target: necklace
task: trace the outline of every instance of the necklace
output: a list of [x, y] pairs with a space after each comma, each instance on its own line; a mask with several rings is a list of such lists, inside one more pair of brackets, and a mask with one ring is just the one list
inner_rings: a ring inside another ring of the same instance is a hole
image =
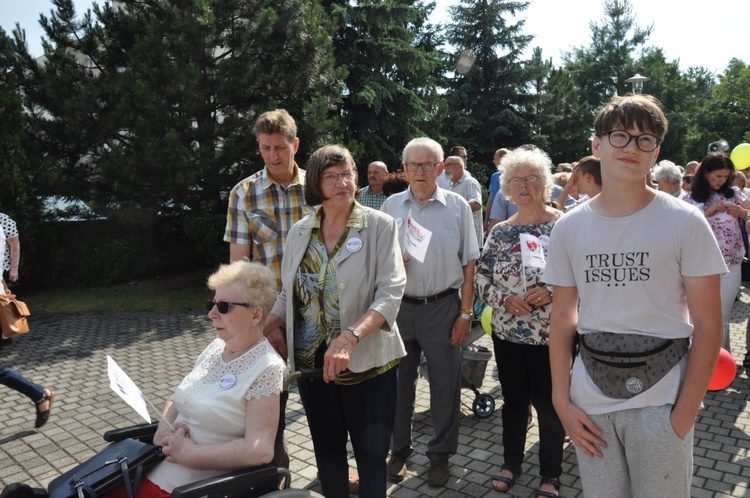
[[247, 347], [236, 350], [230, 350], [225, 344], [225, 350], [223, 350], [227, 353], [227, 358], [225, 358], [226, 361], [230, 361], [240, 356], [262, 342], [264, 338], [260, 338], [249, 345]]

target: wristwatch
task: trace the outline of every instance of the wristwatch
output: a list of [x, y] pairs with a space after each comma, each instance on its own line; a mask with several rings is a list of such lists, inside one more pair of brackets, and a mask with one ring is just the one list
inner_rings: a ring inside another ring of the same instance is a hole
[[352, 326], [348, 326], [346, 330], [350, 330], [357, 340], [357, 344], [360, 341], [361, 337], [361, 332], [356, 328]]
[[464, 319], [470, 322], [473, 320], [473, 313], [466, 313], [462, 312], [459, 316]]
[[750, 220], [750, 209], [749, 209], [745, 211], [746, 216], [746, 220]]

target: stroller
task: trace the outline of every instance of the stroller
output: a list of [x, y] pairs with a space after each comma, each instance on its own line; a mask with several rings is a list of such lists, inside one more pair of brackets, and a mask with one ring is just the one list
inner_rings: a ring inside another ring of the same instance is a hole
[[[471, 407], [474, 414], [481, 419], [490, 417], [495, 412], [495, 400], [490, 394], [482, 394], [479, 390], [482, 386], [488, 361], [492, 358], [492, 352], [483, 346], [472, 344], [485, 334], [482, 328], [475, 321], [465, 344], [462, 348], [461, 383], [461, 387], [469, 389], [475, 394]], [[419, 368], [420, 375], [426, 379], [428, 368], [426, 357], [422, 355]]]

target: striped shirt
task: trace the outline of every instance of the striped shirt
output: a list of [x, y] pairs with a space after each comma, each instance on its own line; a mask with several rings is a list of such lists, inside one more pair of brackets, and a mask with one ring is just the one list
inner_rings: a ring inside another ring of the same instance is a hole
[[227, 218], [224, 241], [237, 244], [250, 246], [250, 259], [273, 270], [277, 280], [277, 290], [281, 289], [280, 270], [284, 243], [288, 233], [292, 226], [313, 210], [306, 205], [304, 198], [304, 189], [305, 171], [299, 168], [295, 162], [295, 177], [287, 188], [276, 182], [268, 173], [266, 168], [244, 179], [233, 188], [229, 198]]

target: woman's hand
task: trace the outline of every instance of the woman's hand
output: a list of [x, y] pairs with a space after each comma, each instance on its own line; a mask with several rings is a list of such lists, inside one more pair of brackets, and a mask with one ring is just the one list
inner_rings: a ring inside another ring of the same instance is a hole
[[541, 286], [537, 286], [528, 290], [523, 296], [523, 300], [530, 305], [535, 306], [541, 306], [549, 304], [552, 302], [552, 295], [550, 291], [545, 287]]
[[746, 219], [746, 210], [739, 205], [733, 203], [726, 206], [726, 212], [732, 216], [742, 219]]
[[524, 298], [514, 295], [510, 295], [505, 302], [505, 308], [507, 312], [513, 315], [519, 316], [523, 315], [530, 314], [532, 310], [532, 305], [527, 302]]
[[530, 314], [534, 307], [546, 305], [552, 303], [552, 294], [545, 286], [535, 286], [527, 291], [521, 296], [511, 295], [506, 299], [505, 304], [506, 311], [511, 314], [518, 316]]
[[718, 212], [726, 212], [728, 207], [723, 201], [714, 201], [705, 208], [705, 212], [706, 216], [710, 216]]
[[348, 368], [351, 352], [357, 344], [357, 338], [346, 328], [338, 337], [331, 342], [324, 356], [323, 375], [323, 379], [326, 383], [334, 380], [338, 374]]
[[182, 424], [175, 425], [175, 432], [165, 437], [162, 442], [162, 451], [168, 461], [174, 463], [183, 463], [184, 465], [191, 448], [196, 444], [189, 438], [189, 430]]

